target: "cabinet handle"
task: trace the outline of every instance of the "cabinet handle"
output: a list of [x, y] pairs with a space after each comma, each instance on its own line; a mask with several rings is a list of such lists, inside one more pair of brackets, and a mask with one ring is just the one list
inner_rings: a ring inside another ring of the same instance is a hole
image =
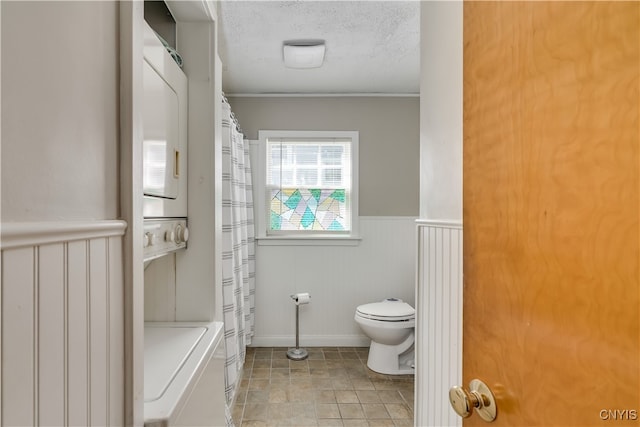
[[178, 149], [174, 150], [174, 177], [179, 179], [180, 175], [180, 153]]

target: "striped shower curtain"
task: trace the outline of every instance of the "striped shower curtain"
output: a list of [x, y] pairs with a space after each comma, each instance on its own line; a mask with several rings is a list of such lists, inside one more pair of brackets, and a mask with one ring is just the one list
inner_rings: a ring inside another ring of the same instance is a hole
[[225, 391], [228, 405], [232, 402], [245, 359], [246, 347], [250, 342], [254, 332], [255, 288], [255, 248], [251, 173], [249, 157], [249, 143], [237, 128], [237, 124], [228, 103], [223, 101], [222, 110], [222, 259], [223, 313], [226, 351]]

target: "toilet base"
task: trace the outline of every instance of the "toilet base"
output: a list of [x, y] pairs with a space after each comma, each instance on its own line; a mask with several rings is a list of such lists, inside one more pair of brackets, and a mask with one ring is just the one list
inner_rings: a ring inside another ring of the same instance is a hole
[[[378, 343], [372, 341], [369, 351], [367, 366], [372, 370], [379, 373], [391, 375], [411, 375], [415, 373], [414, 362], [414, 356], [415, 352], [412, 343], [409, 348], [399, 354], [399, 351], [402, 351], [402, 345], [391, 346]], [[411, 341], [413, 341], [413, 336], [411, 336]]]

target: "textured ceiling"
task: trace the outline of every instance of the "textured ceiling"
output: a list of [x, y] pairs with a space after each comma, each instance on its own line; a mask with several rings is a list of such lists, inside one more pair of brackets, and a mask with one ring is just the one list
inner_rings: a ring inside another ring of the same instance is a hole
[[[219, 2], [220, 36], [219, 45], [223, 68], [223, 90], [228, 94], [286, 93], [317, 94], [330, 93], [419, 94], [419, 1], [261, 1], [227, 0]], [[296, 39], [323, 39], [326, 45], [325, 61], [322, 67], [314, 69], [289, 69], [284, 66], [282, 49], [283, 41]]]

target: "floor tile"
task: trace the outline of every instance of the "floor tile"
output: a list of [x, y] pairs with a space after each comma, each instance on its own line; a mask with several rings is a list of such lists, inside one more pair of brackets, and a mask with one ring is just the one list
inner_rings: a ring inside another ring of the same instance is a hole
[[344, 353], [341, 353], [342, 358], [345, 359], [359, 359], [359, 357], [357, 353], [355, 352], [348, 352]]
[[318, 359], [316, 360], [308, 360], [308, 365], [310, 369], [315, 368], [327, 368], [327, 364], [325, 360], [323, 359]]
[[270, 381], [270, 388], [283, 388], [287, 389], [287, 388], [291, 387], [291, 382], [289, 378], [276, 378], [278, 379], [271, 378]]
[[331, 347], [313, 347], [308, 349], [309, 357], [302, 361], [291, 361], [286, 356], [287, 348], [259, 348], [249, 347], [246, 354], [243, 375], [237, 391], [232, 414], [236, 427], [266, 426], [270, 427], [283, 426], [290, 427], [323, 426], [356, 427], [360, 426], [375, 427], [413, 427], [413, 409], [414, 385], [412, 376], [391, 376], [377, 373], [367, 367], [368, 348]]
[[373, 390], [357, 390], [356, 393], [360, 403], [382, 403], [377, 391]]
[[311, 376], [309, 370], [290, 370], [290, 372], [289, 377], [293, 380], [297, 381], [298, 379], [311, 378]]
[[381, 390], [376, 392], [377, 393], [382, 403], [406, 403], [402, 396], [400, 392], [393, 390]]
[[376, 390], [397, 390], [399, 386], [392, 381], [386, 380], [372, 380], [372, 382]]
[[316, 411], [315, 404], [311, 402], [306, 403], [292, 403], [291, 406], [292, 415], [292, 419], [316, 419]]
[[316, 378], [312, 377], [312, 387], [319, 390], [331, 390], [333, 389], [333, 385], [331, 379], [327, 378]]
[[269, 368], [254, 368], [252, 371], [250, 379], [251, 378], [256, 378], [256, 379], [260, 378], [264, 379], [270, 377], [270, 373], [271, 369]]
[[343, 419], [358, 418], [365, 418], [363, 410], [361, 404], [342, 403], [338, 405], [340, 412], [340, 414]]
[[365, 418], [370, 419], [390, 419], [391, 417], [386, 408], [384, 404], [380, 403], [365, 403], [367, 404], [362, 404], [362, 408], [365, 415]]
[[267, 403], [269, 400], [269, 393], [271, 393], [267, 390], [249, 390], [246, 397], [246, 403]]
[[316, 390], [314, 394], [316, 403], [337, 403], [336, 400], [336, 396], [334, 391], [332, 390]]
[[266, 390], [270, 386], [270, 382], [269, 379], [251, 379], [249, 383], [248, 388], [250, 390]]
[[318, 426], [318, 421], [315, 417], [309, 418], [297, 417], [293, 417], [290, 421], [292, 427], [309, 427], [314, 426], [312, 427]]
[[308, 402], [315, 402], [315, 397], [314, 390], [310, 389], [302, 389], [298, 390], [287, 390], [288, 397], [288, 401], [291, 402], [301, 403]]
[[274, 403], [268, 405], [268, 420], [289, 419], [292, 417], [292, 412], [291, 403]]
[[324, 354], [320, 352], [320, 353], [313, 354], [309, 354], [308, 358], [306, 359], [309, 361], [320, 360], [324, 360]]
[[312, 378], [329, 378], [330, 376], [328, 370], [325, 368], [311, 368], [310, 370], [310, 374]]
[[360, 403], [355, 391], [351, 390], [336, 390], [335, 393], [335, 400], [339, 403]]
[[395, 427], [396, 425], [393, 419], [369, 419], [368, 422], [369, 427]]
[[268, 369], [271, 368], [271, 360], [269, 359], [258, 359], [253, 362], [253, 366], [252, 364], [254, 370], [257, 368], [264, 368]]
[[366, 379], [351, 379], [351, 381], [353, 385], [355, 390], [375, 390], [375, 387], [371, 381], [365, 378]]
[[340, 418], [340, 412], [337, 404], [323, 403], [316, 403], [316, 413], [318, 418]]
[[289, 360], [289, 368], [296, 369], [305, 369], [309, 367], [309, 363], [308, 360], [303, 360], [299, 361]]
[[267, 420], [268, 410], [268, 404], [264, 403], [246, 403], [244, 409], [243, 416], [243, 420]]
[[335, 378], [343, 378], [347, 377], [347, 372], [345, 368], [341, 367], [333, 368], [334, 367], [330, 368], [327, 368], [328, 373], [330, 377]]
[[344, 360], [338, 359], [331, 359], [327, 360], [324, 360], [325, 366], [329, 369], [337, 369], [339, 368], [344, 369], [346, 366]]
[[407, 406], [403, 404], [384, 404], [391, 417], [395, 419], [408, 419], [413, 418]]
[[271, 359], [272, 357], [272, 351], [257, 351], [254, 356], [255, 360], [262, 359]]
[[291, 388], [294, 389], [313, 389], [313, 385], [310, 375], [309, 377], [299, 378], [294, 379], [296, 380], [291, 381]]
[[341, 419], [318, 419], [318, 426], [321, 427], [342, 427], [343, 423]]
[[351, 390], [353, 389], [353, 385], [349, 379], [347, 378], [332, 378], [331, 380], [333, 389], [336, 390]]
[[340, 353], [337, 351], [324, 351], [324, 355], [325, 359], [341, 359]]
[[287, 359], [272, 359], [271, 364], [271, 368], [288, 368], [290, 367], [289, 360]]
[[269, 392], [268, 397], [268, 402], [271, 403], [284, 403], [288, 402], [288, 397], [287, 390], [284, 388], [274, 388], [272, 387]]
[[290, 374], [289, 369], [276, 368], [272, 368], [270, 373], [272, 379], [288, 379]]

